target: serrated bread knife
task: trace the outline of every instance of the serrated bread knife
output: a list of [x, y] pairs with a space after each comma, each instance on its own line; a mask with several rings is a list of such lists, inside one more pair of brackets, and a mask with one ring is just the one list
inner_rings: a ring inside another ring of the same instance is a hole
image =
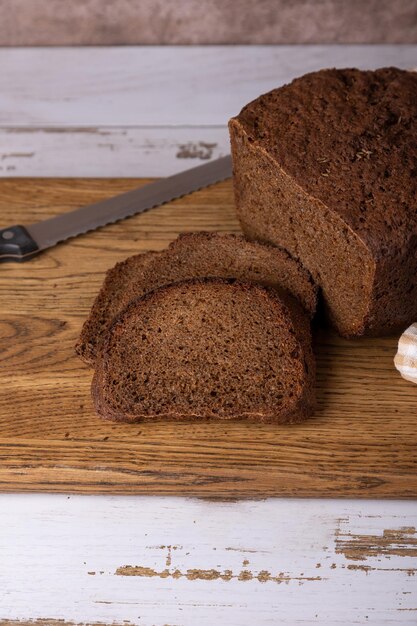
[[146, 185], [140, 188], [64, 214], [28, 225], [16, 225], [0, 230], [0, 262], [13, 261], [19, 262], [28, 260], [38, 253], [65, 240], [145, 211], [231, 177], [232, 173], [231, 156], [226, 156], [155, 182]]

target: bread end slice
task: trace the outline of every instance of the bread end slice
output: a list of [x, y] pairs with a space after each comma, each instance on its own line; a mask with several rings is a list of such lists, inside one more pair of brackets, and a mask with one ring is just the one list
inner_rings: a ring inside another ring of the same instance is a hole
[[134, 275], [139, 280], [147, 265], [158, 253], [150, 251], [145, 253], [134, 255], [121, 262], [119, 262], [107, 272], [102, 286], [94, 302], [88, 317], [84, 323], [78, 340], [75, 346], [75, 352], [87, 365], [94, 366], [97, 352], [103, 341], [104, 335], [108, 328], [110, 321], [128, 304], [131, 299], [136, 297], [136, 293], [132, 291], [132, 280]]

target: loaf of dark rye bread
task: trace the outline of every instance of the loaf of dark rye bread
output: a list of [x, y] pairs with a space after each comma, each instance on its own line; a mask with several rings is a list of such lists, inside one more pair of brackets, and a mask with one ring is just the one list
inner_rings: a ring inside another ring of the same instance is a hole
[[93, 305], [91, 312], [83, 327], [76, 349], [80, 357], [86, 362], [93, 365], [100, 350], [109, 325], [117, 314], [122, 311], [129, 302], [138, 297], [165, 284], [198, 277], [212, 277], [235, 278], [285, 290], [297, 297], [311, 317], [315, 313], [317, 297], [317, 289], [308, 272], [286, 252], [274, 246], [250, 242], [238, 235], [203, 232], [180, 235], [166, 250], [152, 255], [135, 255], [118, 264], [107, 273], [103, 286]]
[[97, 358], [92, 388], [93, 400], [98, 414], [107, 419], [130, 422], [163, 418], [174, 420], [187, 418], [250, 419], [262, 422], [294, 423], [310, 416], [314, 406], [314, 366], [308, 316], [296, 300], [286, 295], [280, 297], [276, 291], [254, 284], [216, 278], [190, 280], [164, 286], [134, 301], [115, 319], [107, 333], [103, 348]]
[[309, 270], [321, 288], [331, 320], [341, 334], [347, 336], [384, 334], [407, 326], [417, 319], [417, 74], [394, 68], [385, 68], [374, 71], [361, 71], [356, 69], [324, 70], [306, 75], [285, 86], [261, 96], [243, 108], [240, 114], [230, 122], [236, 204], [242, 229], [250, 239], [272, 242], [285, 248]]

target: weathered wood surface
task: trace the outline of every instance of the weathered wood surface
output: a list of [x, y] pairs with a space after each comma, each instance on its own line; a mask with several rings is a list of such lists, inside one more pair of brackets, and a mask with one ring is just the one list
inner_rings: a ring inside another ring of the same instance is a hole
[[141, 176], [156, 177], [173, 174], [207, 161], [227, 155], [230, 151], [230, 141], [227, 126], [187, 127], [114, 127], [110, 126], [98, 127], [88, 127], [0, 128], [0, 177], [41, 176], [47, 175], [57, 177], [80, 175], [84, 177], [136, 177]]
[[326, 67], [347, 67], [373, 68], [388, 65], [411, 68], [416, 66], [417, 45], [375, 45], [255, 46], [76, 48], [0, 49], [0, 177], [23, 176], [128, 177], [165, 176], [205, 160], [218, 157], [229, 151], [229, 141], [226, 126], [228, 119], [239, 112], [242, 107], [260, 94], [283, 84], [304, 73]]
[[[324, 330], [318, 330], [316, 351], [318, 359], [318, 412], [309, 422], [294, 427], [260, 426], [255, 424], [210, 422], [183, 424], [162, 423], [127, 425], [103, 422], [94, 415], [89, 390], [92, 372], [74, 356], [73, 345], [107, 268], [135, 251], [164, 248], [180, 231], [199, 229], [237, 231], [230, 180], [137, 217], [62, 244], [25, 264], [3, 264], [0, 268], [0, 343], [1, 350], [0, 425], [0, 491], [42, 491], [99, 493], [175, 494], [222, 497], [263, 497], [272, 495], [382, 497], [417, 497], [417, 436], [416, 432], [417, 386], [402, 380], [393, 367], [396, 338], [345, 341]], [[1, 180], [0, 185], [0, 226], [35, 221], [137, 186], [141, 180]]]
[[23, 626], [30, 617], [39, 626], [60, 626], [62, 619], [71, 624], [112, 624], [206, 626], [229, 624], [243, 626], [285, 624], [290, 626], [372, 624], [378, 626], [417, 623], [417, 565], [416, 502], [386, 501], [383, 507], [376, 501], [310, 501], [308, 508], [301, 500], [273, 499], [261, 502], [210, 502], [178, 498], [50, 496], [0, 496], [0, 626]]

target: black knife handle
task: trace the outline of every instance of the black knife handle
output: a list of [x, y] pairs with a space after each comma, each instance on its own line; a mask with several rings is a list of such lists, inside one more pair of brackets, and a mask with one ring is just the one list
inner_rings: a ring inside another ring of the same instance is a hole
[[20, 225], [16, 225], [0, 230], [0, 262], [5, 262], [9, 261], [20, 262], [25, 261], [33, 257], [39, 250], [38, 246], [25, 228]]

